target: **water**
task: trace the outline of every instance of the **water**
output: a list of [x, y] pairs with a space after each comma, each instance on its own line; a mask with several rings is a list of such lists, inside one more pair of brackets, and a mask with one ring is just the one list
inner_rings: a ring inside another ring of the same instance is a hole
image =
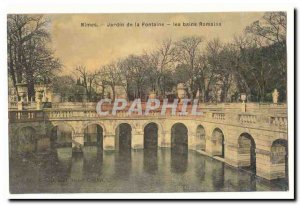
[[85, 193], [118, 192], [190, 192], [241, 191], [283, 191], [288, 189], [287, 181], [283, 180], [267, 181], [254, 175], [247, 171], [240, 170], [229, 166], [221, 162], [193, 151], [189, 151], [187, 155], [183, 155], [171, 153], [170, 149], [163, 149], [143, 151], [132, 151], [119, 153], [115, 152], [99, 152], [96, 147], [85, 147], [83, 155], [77, 154], [72, 156], [70, 148], [60, 148], [59, 152], [53, 152], [52, 154], [34, 155], [24, 157], [10, 160], [10, 189], [11, 193], [77, 193], [81, 192]]

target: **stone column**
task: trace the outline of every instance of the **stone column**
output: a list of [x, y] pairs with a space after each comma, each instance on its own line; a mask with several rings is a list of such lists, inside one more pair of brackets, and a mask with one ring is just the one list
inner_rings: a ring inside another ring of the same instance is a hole
[[257, 149], [256, 150], [256, 174], [261, 177], [270, 180], [280, 178], [285, 178], [286, 175], [285, 170], [285, 164], [283, 163], [278, 163], [280, 164], [274, 163], [272, 163], [271, 158], [271, 153], [269, 150]]
[[24, 104], [23, 101], [18, 101], [17, 104], [17, 110], [23, 110], [24, 105], [23, 107]]
[[46, 150], [50, 148], [50, 138], [45, 135], [47, 134], [42, 133], [44, 134], [39, 135], [38, 139], [37, 140], [37, 151], [41, 152]]
[[164, 132], [162, 138], [160, 145], [160, 147], [166, 148], [170, 148], [171, 146], [171, 132]]
[[192, 150], [196, 150], [196, 142], [195, 144], [196, 133], [189, 133], [188, 136], [188, 149]]
[[237, 144], [235, 144], [232, 142], [226, 142], [225, 147], [224, 145], [225, 151], [225, 162], [235, 167], [238, 167], [239, 165], [239, 159], [238, 148]]
[[206, 139], [206, 150], [205, 150], [208, 155], [213, 156], [214, 152], [214, 143], [211, 139], [211, 138], [212, 137], [207, 135], [205, 141]]
[[81, 151], [81, 147], [85, 146], [84, 145], [84, 133], [75, 133], [74, 135], [73, 133], [72, 141], [72, 145], [73, 151]]
[[37, 110], [41, 110], [42, 108], [42, 102], [40, 101], [39, 100], [36, 104], [36, 108]]
[[116, 138], [115, 134], [109, 133], [108, 133], [104, 135], [103, 138], [103, 150], [110, 151], [112, 151], [116, 149], [115, 142], [115, 136]]
[[271, 175], [271, 158], [270, 160], [271, 153], [270, 151], [261, 149], [256, 149], [256, 175], [260, 176], [261, 177], [269, 180], [272, 178]]
[[[212, 137], [210, 137], [206, 139], [206, 152], [211, 156], [220, 155], [222, 151], [220, 147], [223, 145], [219, 143], [221, 142], [216, 141], [218, 140]], [[225, 148], [225, 143], [224, 145], [224, 150]], [[224, 152], [225, 154], [225, 149]]]
[[143, 149], [144, 147], [144, 137], [143, 133], [144, 134], [142, 129], [135, 129], [137, 130], [133, 130], [132, 134], [132, 138], [131, 143], [132, 149]]

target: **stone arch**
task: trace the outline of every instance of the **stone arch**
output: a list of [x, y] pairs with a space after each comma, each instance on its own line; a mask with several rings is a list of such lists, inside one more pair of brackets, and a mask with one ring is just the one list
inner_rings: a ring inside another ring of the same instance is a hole
[[[186, 128], [188, 133], [193, 133], [193, 126], [189, 126], [189, 125], [179, 120], [175, 120], [177, 121], [173, 121], [171, 124], [171, 126], [168, 126], [167, 129], [171, 130], [174, 125], [177, 124], [183, 124]], [[165, 131], [167, 131], [166, 129]]]
[[67, 126], [71, 128], [72, 130], [72, 136], [74, 136], [76, 132], [74, 128], [71, 124], [72, 123], [70, 123], [63, 121], [64, 122], [60, 121], [53, 121], [55, 122], [51, 122], [50, 131], [50, 133], [52, 129], [57, 126]]
[[95, 124], [100, 126], [102, 128], [103, 132], [103, 135], [104, 137], [107, 132], [107, 129], [105, 125], [104, 124], [104, 123], [96, 121], [95, 122], [91, 121], [88, 122], [83, 124], [81, 131], [81, 133], [84, 133], [84, 131], [87, 127], [91, 125], [95, 125]]
[[215, 156], [219, 156], [223, 158], [225, 158], [225, 138], [223, 130], [217, 127], [213, 129], [211, 140], [212, 142], [212, 154]]
[[114, 124], [113, 128], [114, 132], [119, 126], [119, 125], [123, 124], [127, 124], [131, 126], [132, 130], [136, 129], [136, 125], [135, 127], [133, 123], [128, 121], [122, 121], [124, 120], [120, 121], [119, 121]]
[[177, 122], [179, 123], [174, 123], [171, 128], [171, 171], [175, 173], [183, 173], [187, 170], [188, 156], [188, 128], [185, 124], [181, 123]]
[[15, 148], [18, 153], [31, 153], [36, 151], [37, 149], [37, 142], [36, 129], [35, 129], [31, 126], [23, 126], [17, 130], [17, 136], [16, 141], [12, 144], [14, 144], [14, 150]]
[[97, 123], [88, 123], [85, 127], [83, 131], [84, 139], [83, 144], [84, 142], [84, 146], [96, 146], [102, 149], [103, 149], [103, 142], [104, 130], [102, 126]]
[[143, 130], [144, 136], [143, 135], [144, 145], [144, 149], [157, 149], [158, 145], [159, 131], [159, 125], [157, 123], [153, 122], [150, 122], [143, 126]]
[[250, 168], [252, 171], [256, 172], [256, 145], [255, 140], [252, 135], [251, 136], [248, 132], [244, 132], [240, 134], [238, 138], [238, 152], [239, 162], [239, 166], [244, 167]]
[[182, 123], [174, 123], [171, 128], [171, 149], [177, 152], [183, 153], [187, 153], [188, 147], [188, 129], [186, 125]]
[[271, 161], [272, 165], [277, 167], [277, 170], [278, 178], [283, 178], [288, 176], [288, 143], [286, 139], [277, 139], [273, 141], [271, 147]]
[[163, 125], [158, 121], [152, 120], [147, 120], [142, 126], [142, 130], [145, 131], [145, 127], [150, 123], [154, 123], [157, 124], [158, 128], [158, 145], [160, 146], [162, 144], [163, 138], [165, 134], [165, 129]]
[[132, 125], [126, 122], [122, 122], [124, 123], [118, 123], [118, 124], [115, 129], [115, 148], [121, 152], [130, 150], [131, 149], [132, 139], [132, 132], [133, 128]]
[[147, 120], [147, 121], [143, 123], [142, 127], [143, 131], [144, 129], [148, 124], [153, 123], [157, 124], [158, 128], [160, 133], [164, 133], [164, 129], [161, 123], [154, 120]]
[[72, 147], [72, 143], [75, 133], [75, 129], [68, 123], [65, 122], [61, 123], [54, 123], [50, 130], [50, 142], [51, 148], [55, 148]]
[[199, 124], [196, 128], [196, 132], [195, 141], [195, 146], [196, 150], [201, 150], [205, 151], [206, 147], [206, 134], [205, 129], [203, 125]]

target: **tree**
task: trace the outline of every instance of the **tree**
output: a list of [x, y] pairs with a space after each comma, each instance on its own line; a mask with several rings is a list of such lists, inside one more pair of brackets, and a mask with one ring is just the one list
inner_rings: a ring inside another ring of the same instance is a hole
[[[261, 53], [261, 69], [260, 82], [256, 82], [259, 84], [260, 99], [264, 100], [266, 96], [266, 87], [269, 88], [269, 85], [267, 85], [272, 79], [276, 79], [278, 81], [273, 82], [276, 87], [272, 86], [272, 89], [278, 88], [282, 93], [286, 93], [287, 74], [286, 72], [287, 68], [286, 51], [286, 12], [266, 12], [262, 18], [262, 19], [254, 22], [250, 25], [246, 27], [245, 31], [250, 37], [254, 42], [256, 47]], [[270, 75], [273, 77], [269, 79]]]
[[176, 58], [180, 65], [182, 69], [184, 69], [186, 73], [189, 77], [189, 81], [187, 82], [182, 82], [184, 83], [188, 83], [189, 89], [190, 87], [190, 92], [188, 93], [190, 98], [194, 99], [198, 90], [198, 89], [196, 85], [196, 81], [195, 76], [198, 71], [198, 64], [200, 56], [200, 45], [203, 41], [202, 37], [198, 37], [194, 36], [195, 37], [187, 37], [182, 39], [175, 44], [176, 46]]
[[167, 91], [171, 91], [169, 90], [173, 87], [173, 83], [170, 80], [170, 78], [172, 71], [175, 66], [176, 62], [176, 48], [174, 44], [170, 38], [163, 41], [162, 44], [155, 53], [154, 55], [157, 56], [157, 61], [156, 66], [157, 66], [156, 70], [157, 74], [157, 81], [156, 79], [157, 84], [157, 88], [162, 96], [163, 97], [165, 97]]
[[76, 90], [76, 89], [78, 82], [76, 83], [74, 79], [71, 76], [65, 75], [61, 76], [56, 76], [55, 79], [54, 77], [52, 82], [53, 88], [53, 92], [61, 95], [62, 101], [68, 100], [69, 101], [75, 100]]
[[122, 75], [124, 78], [124, 82], [126, 82], [126, 87], [127, 95], [128, 99], [137, 98], [145, 98], [147, 94], [147, 87], [147, 77], [148, 75], [147, 70], [147, 66], [145, 63], [145, 58], [148, 58], [144, 55], [140, 56], [135, 55], [131, 55], [124, 59], [121, 63], [121, 71]]
[[23, 82], [27, 83], [28, 89], [28, 95], [29, 99], [34, 99], [35, 94], [34, 85], [36, 82], [40, 82], [44, 83], [49, 81], [53, 77], [53, 73], [58, 70], [61, 66], [59, 59], [55, 58], [52, 51], [47, 46], [47, 44], [50, 40], [50, 36], [47, 27], [49, 21], [45, 20], [42, 15], [8, 15], [8, 33], [7, 37], [8, 43], [8, 73], [12, 79], [13, 85], [17, 90], [16, 84]]
[[93, 97], [93, 93], [94, 91], [93, 86], [97, 77], [100, 74], [96, 71], [92, 72], [87, 71], [86, 67], [81, 65], [75, 68], [75, 70], [80, 79], [82, 79], [82, 85], [85, 89], [86, 94], [88, 102], [92, 101]]
[[103, 81], [102, 81], [104, 86], [108, 84], [111, 88], [112, 92], [112, 100], [114, 101], [116, 96], [115, 89], [116, 86], [119, 85], [123, 85], [121, 74], [120, 65], [120, 63], [116, 62], [114, 62], [110, 64], [109, 65], [103, 66], [99, 72]]

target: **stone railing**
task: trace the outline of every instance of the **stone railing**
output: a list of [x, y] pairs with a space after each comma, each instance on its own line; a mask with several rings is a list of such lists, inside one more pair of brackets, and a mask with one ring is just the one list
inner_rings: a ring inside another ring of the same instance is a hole
[[287, 116], [281, 115], [279, 116], [270, 116], [269, 119], [269, 124], [271, 124], [271, 126], [280, 127], [278, 128], [286, 129], [288, 125], [287, 120]]
[[[32, 102], [28, 101], [29, 102], [23, 102], [23, 108], [26, 110], [36, 110], [37, 106], [36, 107], [36, 102]], [[18, 106], [18, 102], [16, 101], [10, 101], [8, 105], [8, 109], [11, 110], [17, 110]]]
[[17, 109], [17, 103], [19, 102], [15, 101], [10, 101], [8, 105], [8, 109], [11, 110]]
[[212, 113], [212, 118], [216, 120], [219, 120], [224, 121], [225, 119], [225, 113]]
[[[246, 112], [242, 112], [238, 104], [231, 105], [232, 109], [226, 109], [231, 106], [226, 104], [220, 105], [213, 105], [199, 106], [200, 110], [205, 115], [197, 116], [190, 115], [184, 116], [179, 115], [181, 107], [178, 109], [175, 116], [171, 114], [171, 109], [167, 109], [166, 115], [161, 115], [161, 108], [150, 112], [148, 116], [142, 115], [138, 115], [137, 113], [133, 113], [129, 116], [127, 111], [129, 107], [128, 105], [124, 111], [120, 111], [115, 115], [111, 115], [112, 106], [104, 106], [102, 111], [110, 111], [110, 114], [106, 116], [99, 116], [96, 110], [95, 103], [85, 107], [67, 108], [46, 108], [41, 111], [33, 110], [18, 111], [14, 110], [9, 111], [9, 118], [10, 122], [26, 122], [44, 120], [58, 120], [56, 119], [65, 120], [77, 120], [79, 119], [86, 120], [90, 118], [95, 119], [116, 119], [120, 118], [124, 119], [140, 119], [151, 118], [164, 119], [168, 118], [172, 119], [176, 118], [201, 120], [220, 123], [230, 124], [240, 126], [246, 126], [254, 128], [257, 127], [268, 129], [278, 129], [282, 131], [287, 131], [287, 120], [286, 107], [282, 105], [279, 109], [273, 107], [275, 106], [269, 106], [269, 110], [265, 104], [261, 111], [259, 111], [260, 104], [251, 106], [256, 108], [252, 111], [246, 110]], [[188, 105], [187, 111], [190, 113], [192, 107]], [[143, 104], [143, 106], [143, 112], [145, 109]], [[223, 110], [219, 107], [223, 106]]]
[[9, 121], [12, 122], [26, 122], [43, 121], [44, 119], [44, 113], [43, 111], [31, 110], [29, 111], [9, 111]]
[[251, 123], [249, 124], [253, 124], [257, 122], [257, 116], [252, 114], [239, 114], [239, 122], [243, 124], [245, 123], [246, 124]]

